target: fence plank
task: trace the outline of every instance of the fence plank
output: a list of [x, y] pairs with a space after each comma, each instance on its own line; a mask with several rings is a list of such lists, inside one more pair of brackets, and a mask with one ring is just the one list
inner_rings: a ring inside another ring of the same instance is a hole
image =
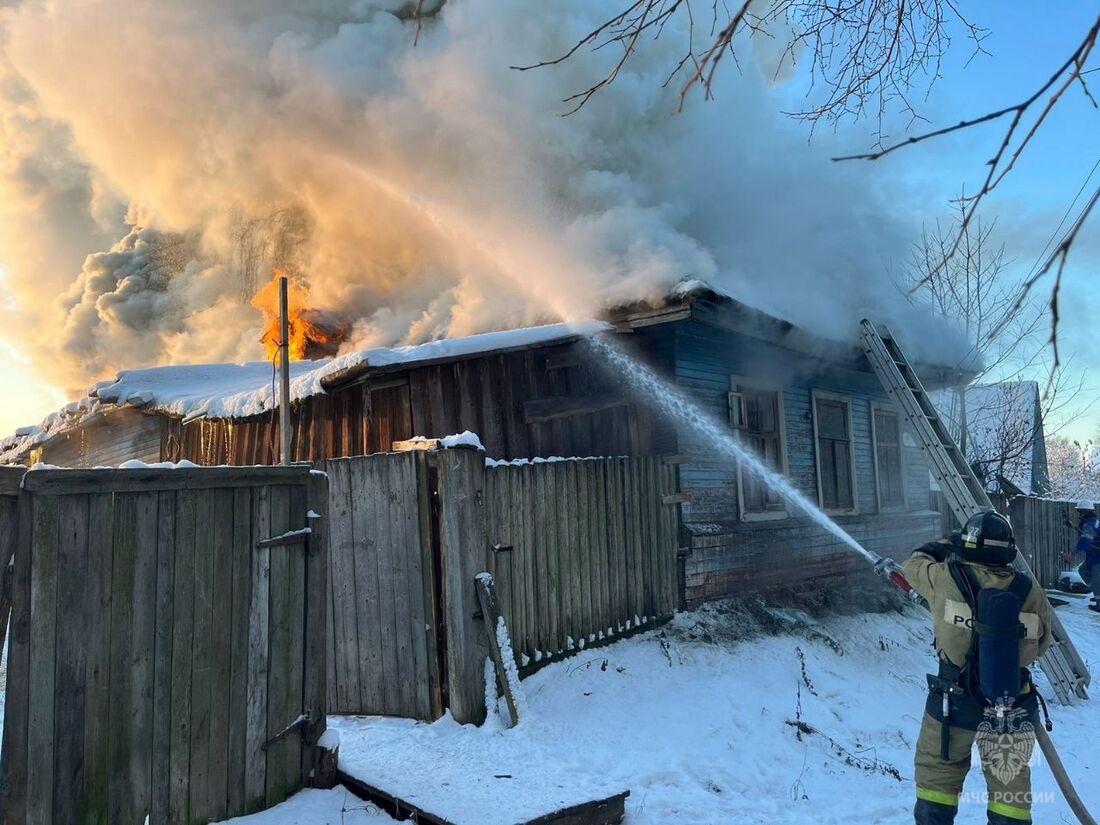
[[192, 646], [195, 581], [195, 559], [197, 504], [198, 492], [187, 490], [176, 493], [173, 584], [170, 771], [169, 822], [189, 822], [190, 800], [190, 785], [189, 780], [191, 743]]
[[609, 581], [611, 592], [610, 603], [612, 610], [611, 631], [616, 634], [622, 630], [622, 620], [625, 609], [623, 593], [623, 556], [625, 551], [622, 518], [623, 508], [621, 494], [621, 462], [617, 459], [611, 459], [607, 464], [609, 501], [608, 520], [608, 533], [609, 537], [608, 552]]
[[504, 469], [506, 482], [503, 486], [508, 498], [508, 540], [513, 549], [510, 554], [511, 619], [514, 632], [513, 645], [517, 667], [521, 667], [526, 652], [529, 630], [527, 621], [529, 592], [526, 580], [527, 557], [529, 553], [524, 540], [524, 493], [521, 467], [508, 467]]
[[228, 811], [244, 811], [246, 807], [246, 787], [249, 619], [252, 540], [252, 492], [245, 487], [232, 490], [232, 533], [229, 550], [231, 580], [229, 602], [224, 608], [229, 620], [230, 693], [227, 699], [228, 715], [227, 746]]
[[537, 659], [540, 649], [543, 614], [541, 610], [540, 598], [542, 589], [541, 569], [544, 563], [539, 561], [538, 524], [538, 514], [536, 508], [538, 489], [534, 468], [529, 465], [519, 467], [519, 474], [522, 480], [523, 492], [522, 506], [523, 518], [524, 583], [526, 619], [526, 642], [527, 654], [533, 661]]
[[[306, 559], [309, 544], [284, 547], [288, 565], [288, 658], [285, 709], [286, 725], [307, 710], [303, 701], [305, 654], [305, 626], [306, 610], [305, 601]], [[300, 781], [304, 752], [304, 741], [299, 727], [299, 731], [287, 737], [285, 744], [284, 776], [289, 795]], [[299, 529], [307, 525], [307, 489], [303, 486], [288, 487], [289, 499], [288, 507], [289, 529]]]
[[598, 570], [593, 553], [596, 528], [596, 491], [594, 473], [597, 463], [587, 460], [574, 462], [577, 485], [577, 503], [578, 541], [575, 555], [580, 573], [581, 626], [580, 635], [585, 645], [596, 640], [596, 632], [598, 621], [595, 607], [599, 592], [598, 579]]
[[393, 463], [388, 461], [366, 464], [368, 484], [360, 493], [370, 497], [369, 521], [363, 525], [362, 535], [370, 535], [367, 544], [368, 561], [374, 584], [371, 591], [376, 600], [380, 657], [383, 678], [380, 711], [400, 708], [400, 685], [401, 673], [398, 657], [397, 610], [395, 589], [400, 586], [395, 556], [397, 552], [393, 537], [393, 510], [397, 505], [398, 496], [393, 483]]
[[607, 545], [610, 539], [609, 533], [610, 527], [607, 510], [609, 506], [607, 492], [607, 478], [608, 470], [606, 461], [596, 461], [595, 466], [596, 473], [595, 492], [595, 518], [592, 523], [597, 533], [592, 543], [592, 557], [599, 575], [598, 619], [596, 626], [596, 638], [604, 638], [612, 625], [612, 587], [610, 587], [610, 566], [607, 551]]
[[534, 520], [532, 532], [536, 565], [535, 590], [537, 597], [537, 616], [536, 625], [538, 629], [536, 661], [545, 656], [552, 655], [556, 645], [556, 630], [552, 616], [553, 590], [551, 576], [552, 543], [555, 538], [550, 534], [548, 511], [553, 488], [549, 471], [535, 472], [532, 466], [532, 480], [534, 497], [531, 503]]
[[485, 467], [483, 459], [478, 451], [463, 449], [441, 451], [438, 456], [440, 515], [440, 538], [444, 565], [446, 618], [449, 631], [447, 655], [450, 706], [455, 719], [461, 723], [481, 723], [485, 717], [485, 693], [483, 686], [485, 643], [479, 623], [474, 617], [478, 609], [474, 585], [474, 576], [486, 568], [486, 548], [482, 483]]
[[112, 606], [114, 511], [114, 498], [111, 492], [89, 495], [88, 534], [88, 570], [86, 599], [89, 609], [89, 621], [84, 641], [86, 648], [85, 680], [84, 787], [81, 803], [82, 821], [94, 825], [104, 825], [108, 822], [109, 754], [108, 724], [110, 711], [109, 679], [110, 671], [110, 637]]
[[[31, 577], [31, 600], [30, 677], [28, 777], [32, 780], [29, 787], [27, 813], [28, 822], [52, 822], [54, 741], [53, 737], [56, 640], [57, 577], [59, 530], [57, 501], [36, 501]], [[51, 781], [40, 781], [48, 776]]]
[[171, 708], [174, 607], [173, 602], [176, 526], [176, 493], [168, 491], [157, 493], [157, 533], [155, 545], [156, 572], [154, 657], [153, 664], [153, 712], [151, 742], [151, 775], [150, 818], [152, 822], [168, 822], [169, 811], [171, 766]]
[[248, 811], [262, 810], [266, 799], [266, 756], [263, 746], [267, 738], [268, 677], [270, 655], [269, 644], [269, 611], [271, 578], [270, 561], [272, 549], [258, 546], [259, 541], [272, 535], [270, 527], [270, 487], [257, 487], [252, 492], [250, 596], [248, 646], [248, 677], [246, 723], [246, 775], [245, 788]]
[[419, 537], [425, 629], [424, 633], [427, 661], [429, 719], [434, 719], [443, 714], [443, 687], [440, 667], [439, 610], [437, 592], [441, 585], [437, 578], [439, 573], [436, 555], [437, 546], [433, 537], [432, 494], [429, 477], [432, 472], [428, 464], [428, 455], [419, 452], [415, 457], [418, 510], [417, 528]]
[[229, 736], [230, 682], [232, 662], [232, 555], [234, 547], [234, 488], [215, 489], [211, 496], [212, 519], [212, 555], [210, 647], [211, 655], [210, 680], [210, 718], [208, 752], [209, 777], [207, 790], [206, 815], [215, 820], [222, 820], [228, 816], [229, 782]]
[[360, 680], [360, 663], [366, 641], [361, 636], [357, 619], [360, 597], [360, 584], [356, 575], [355, 556], [358, 547], [354, 535], [352, 504], [353, 484], [351, 473], [352, 460], [340, 459], [328, 462], [332, 527], [330, 542], [332, 555], [331, 567], [333, 580], [333, 632], [336, 642], [337, 657], [335, 667], [336, 678], [335, 691], [330, 688], [335, 710], [348, 711], [363, 708]]
[[419, 564], [413, 566], [410, 558], [419, 555], [419, 544], [412, 535], [411, 526], [417, 516], [411, 508], [416, 506], [416, 485], [414, 457], [410, 452], [395, 456], [393, 470], [397, 495], [390, 518], [393, 526], [390, 536], [395, 578], [401, 585], [395, 600], [396, 611], [394, 625], [397, 639], [398, 691], [400, 698], [401, 715], [415, 718], [417, 710], [417, 687], [423, 680], [423, 668], [419, 667], [416, 652], [416, 640], [422, 638], [415, 629], [424, 619], [412, 613], [412, 594], [420, 592], [420, 580], [412, 578], [412, 570], [419, 569]]
[[659, 459], [654, 457], [645, 457], [643, 461], [646, 485], [646, 493], [641, 505], [647, 525], [647, 537], [644, 549], [647, 560], [644, 570], [646, 582], [647, 614], [651, 619], [661, 614], [660, 603], [661, 559], [662, 551], [660, 523], [664, 506], [662, 500], [659, 473]]
[[[267, 739], [271, 739], [288, 725], [295, 717], [288, 717], [286, 703], [290, 647], [288, 615], [290, 593], [289, 586], [288, 547], [275, 547], [271, 549], [270, 562], [269, 642], [270, 654], [268, 674]], [[281, 802], [288, 796], [285, 778], [288, 737], [266, 748], [266, 804], [269, 808]], [[289, 491], [285, 486], [277, 485], [269, 489], [270, 536], [280, 535], [290, 530], [289, 513]], [[292, 548], [291, 552], [298, 552], [297, 548]]]
[[110, 653], [109, 712], [107, 734], [109, 742], [109, 767], [108, 810], [110, 823], [128, 821], [134, 792], [128, 753], [133, 738], [132, 687], [134, 675], [129, 664], [133, 655], [132, 638], [134, 606], [133, 602], [137, 549], [137, 499], [132, 495], [115, 496], [112, 588], [113, 594], [110, 621]]
[[369, 713], [381, 712], [385, 702], [383, 682], [385, 675], [382, 663], [382, 632], [378, 572], [373, 523], [376, 517], [375, 498], [371, 493], [373, 482], [371, 470], [373, 463], [352, 461], [350, 465], [352, 529], [352, 557], [355, 586], [355, 614], [359, 652], [357, 662], [360, 688], [359, 707]]
[[[329, 548], [328, 479], [324, 476], [312, 473], [307, 491], [307, 503], [310, 513], [317, 518], [310, 518], [311, 533], [305, 565], [304, 596], [305, 600], [305, 649], [303, 691], [303, 702], [315, 723], [312, 731], [314, 738], [305, 743], [311, 748], [317, 744], [317, 740], [325, 730], [328, 700], [326, 660], [331, 660], [325, 640], [328, 609], [326, 584], [329, 568]], [[316, 766], [312, 749], [308, 760], [303, 757], [300, 780], [304, 786]]]
[[196, 508], [196, 526], [194, 568], [194, 607], [191, 644], [192, 648], [191, 718], [190, 815], [192, 819], [211, 819], [209, 806], [211, 773], [210, 757], [211, 725], [211, 693], [213, 660], [212, 635], [215, 631], [214, 598], [214, 552], [213, 539], [209, 527], [215, 517], [213, 490], [203, 490], [198, 493]]
[[[14, 559], [11, 625], [8, 640], [9, 645], [5, 721], [3, 728], [3, 745], [5, 780], [3, 784], [4, 813], [12, 820], [17, 821], [27, 814], [27, 783], [29, 723], [32, 562], [33, 533], [36, 522], [33, 497], [24, 495], [19, 497], [16, 507], [18, 534]], [[0, 479], [7, 483], [7, 474], [0, 473]]]
[[[59, 526], [57, 588], [56, 672], [54, 705], [56, 756], [53, 768], [53, 816], [57, 822], [78, 822], [81, 818], [78, 811], [83, 785], [83, 743], [85, 719], [86, 633], [92, 618], [86, 602], [88, 567], [88, 496], [71, 496], [60, 500], [58, 510]], [[45, 782], [47, 777], [41, 775], [36, 781]]]
[[141, 821], [150, 813], [152, 778], [153, 681], [153, 664], [156, 611], [156, 552], [158, 532], [158, 496], [155, 491], [133, 494], [134, 504], [133, 590], [129, 593], [132, 602], [130, 638], [131, 642], [128, 741], [127, 745], [131, 794], [127, 814], [128, 820]]

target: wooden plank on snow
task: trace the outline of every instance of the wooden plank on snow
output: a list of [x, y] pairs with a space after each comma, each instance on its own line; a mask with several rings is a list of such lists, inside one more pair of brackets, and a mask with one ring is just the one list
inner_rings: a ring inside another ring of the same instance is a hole
[[505, 663], [498, 634], [507, 634], [507, 626], [501, 613], [496, 599], [494, 583], [491, 575], [479, 574], [476, 580], [477, 593], [483, 619], [483, 623], [486, 639], [496, 674], [499, 688], [505, 699], [509, 712], [511, 727], [515, 727], [519, 723], [520, 717], [512, 687], [507, 674], [512, 663]]

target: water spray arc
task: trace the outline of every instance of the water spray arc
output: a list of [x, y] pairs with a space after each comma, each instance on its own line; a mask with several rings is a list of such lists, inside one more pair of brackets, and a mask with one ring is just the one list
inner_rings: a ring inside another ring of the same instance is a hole
[[779, 494], [790, 504], [800, 510], [819, 526], [869, 562], [877, 573], [902, 590], [916, 603], [924, 602], [905, 579], [898, 564], [865, 548], [805, 495], [786, 477], [766, 466], [752, 450], [745, 447], [728, 428], [700, 409], [698, 405], [620, 347], [603, 336], [591, 336], [586, 339], [588, 345], [652, 403], [669, 416], [689, 425], [716, 449]]

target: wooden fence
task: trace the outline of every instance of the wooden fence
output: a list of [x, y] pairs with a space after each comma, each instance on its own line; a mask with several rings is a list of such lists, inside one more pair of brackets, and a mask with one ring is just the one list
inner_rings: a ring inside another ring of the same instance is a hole
[[675, 506], [663, 503], [664, 496], [675, 496], [675, 468], [656, 457], [572, 460], [492, 467], [486, 473], [486, 522], [491, 551], [489, 568], [495, 578], [499, 603], [511, 632], [513, 646], [521, 672], [549, 658], [565, 654], [673, 613], [679, 602], [676, 559], [678, 522]]
[[1048, 588], [1056, 585], [1062, 571], [1076, 565], [1064, 563], [1063, 554], [1074, 549], [1079, 536], [1076, 529], [1077, 517], [1074, 503], [1019, 496], [1012, 499], [1009, 506], [1010, 516], [1019, 548], [1029, 563], [1039, 583]]
[[436, 629], [439, 623], [431, 539], [427, 454], [419, 451], [329, 460], [321, 465], [329, 477], [331, 526], [330, 565], [329, 702], [334, 712], [394, 715], [432, 720], [443, 713]]
[[3, 755], [5, 823], [142, 823], [203, 823], [255, 811], [276, 803], [301, 786], [310, 771], [325, 718], [325, 519], [307, 519], [311, 509], [323, 517], [327, 503], [326, 479], [304, 467], [173, 470], [28, 471], [20, 492]]
[[329, 704], [335, 712], [398, 715], [434, 720], [448, 707], [459, 722], [478, 721], [484, 716], [483, 662], [487, 652], [474, 579], [483, 570], [494, 574], [500, 606], [511, 631], [517, 664], [523, 670], [673, 613], [678, 603], [676, 469], [658, 457], [571, 460], [486, 467], [483, 452], [460, 448], [429, 452], [418, 451], [333, 460], [323, 465], [329, 477], [332, 523]]
[[[1063, 555], [1074, 548], [1078, 538], [1076, 530], [1077, 516], [1074, 503], [1018, 495], [1010, 500], [1001, 494], [994, 493], [989, 496], [996, 510], [1010, 518], [1019, 549], [1027, 560], [1040, 584], [1045, 588], [1055, 587], [1062, 571], [1071, 567], [1063, 561]], [[959, 528], [944, 497], [938, 494], [944, 536]]]

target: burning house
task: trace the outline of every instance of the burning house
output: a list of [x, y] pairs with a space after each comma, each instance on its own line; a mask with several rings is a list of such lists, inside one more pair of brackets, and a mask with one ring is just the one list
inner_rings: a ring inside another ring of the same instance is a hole
[[[687, 554], [683, 596], [688, 605], [733, 592], [770, 589], [846, 575], [857, 562], [769, 489], [717, 454], [699, 433], [662, 415], [609, 369], [585, 339], [592, 335], [613, 336], [643, 362], [687, 392], [711, 415], [724, 421], [774, 469], [782, 472], [867, 548], [886, 554], [902, 552], [940, 533], [939, 514], [930, 501], [929, 473], [921, 452], [857, 345], [828, 341], [697, 284], [659, 303], [619, 307], [600, 320], [578, 325], [552, 325], [483, 334], [394, 349], [370, 349], [320, 361], [296, 360], [291, 368], [294, 461], [307, 461], [388, 451], [397, 440], [470, 431], [478, 433], [489, 457], [502, 459], [567, 456], [679, 454], [683, 543]], [[134, 461], [245, 465], [273, 463], [279, 451], [272, 364], [258, 364], [173, 366], [122, 372], [115, 381], [95, 386], [86, 398], [0, 443], [0, 461], [86, 467]], [[921, 365], [925, 385], [934, 388], [960, 382], [947, 366]], [[324, 337], [303, 334], [295, 355], [313, 355]]]

